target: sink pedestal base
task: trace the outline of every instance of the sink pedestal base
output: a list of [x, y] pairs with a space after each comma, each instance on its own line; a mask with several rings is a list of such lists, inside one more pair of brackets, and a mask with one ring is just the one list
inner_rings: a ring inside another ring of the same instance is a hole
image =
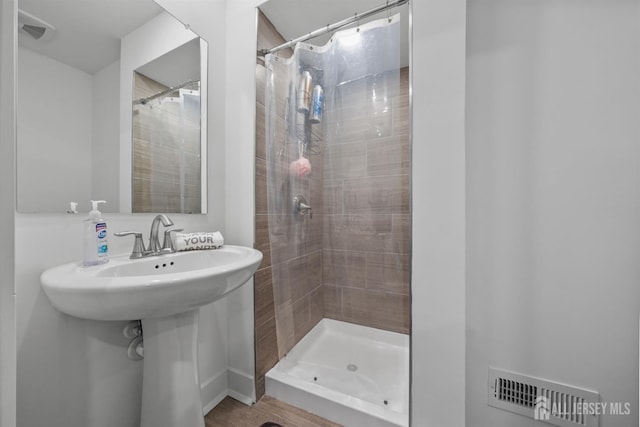
[[141, 427], [205, 427], [198, 374], [198, 309], [166, 317], [142, 319], [144, 346], [142, 403], [141, 416]]

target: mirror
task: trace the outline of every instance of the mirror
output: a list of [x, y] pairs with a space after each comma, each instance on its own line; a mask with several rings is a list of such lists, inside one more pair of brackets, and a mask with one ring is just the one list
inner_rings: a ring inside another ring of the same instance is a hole
[[166, 212], [199, 213], [203, 211], [203, 198], [201, 182], [201, 153], [207, 147], [202, 143], [200, 122], [201, 104], [201, 79], [200, 60], [201, 40], [195, 36], [194, 39], [135, 70], [133, 96], [132, 185], [132, 212]]
[[[206, 213], [206, 107], [207, 43], [151, 0], [132, 1], [127, 0], [18, 0], [17, 121], [17, 212], [58, 213], [69, 211], [70, 201], [79, 202], [79, 212], [88, 212], [90, 199], [108, 200], [100, 209], [106, 212]], [[172, 105], [174, 111], [182, 110], [183, 115], [164, 113], [158, 118], [145, 111], [161, 104]], [[142, 89], [134, 84], [136, 74], [154, 82], [142, 96], [133, 91]], [[148, 142], [143, 139], [159, 127], [164, 134]], [[142, 98], [154, 98], [144, 103], [134, 103]], [[188, 86], [177, 88], [188, 81], [194, 81]]]

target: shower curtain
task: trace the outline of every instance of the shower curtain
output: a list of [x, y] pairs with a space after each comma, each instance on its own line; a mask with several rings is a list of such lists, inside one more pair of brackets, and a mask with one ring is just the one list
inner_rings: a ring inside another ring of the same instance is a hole
[[143, 104], [134, 104], [133, 177], [134, 190], [132, 200], [133, 212], [160, 212], [201, 213], [200, 192], [200, 144], [200, 90], [180, 89], [175, 93], [155, 99]]
[[[319, 46], [299, 42], [287, 60], [273, 53], [266, 56], [265, 120], [269, 233], [278, 353], [281, 358], [320, 320], [325, 317], [407, 333], [409, 327], [408, 254], [409, 250], [408, 215], [408, 127], [394, 117], [400, 107], [401, 68], [399, 49], [400, 27], [398, 14], [335, 33], [325, 45]], [[300, 196], [308, 208], [300, 209]]]

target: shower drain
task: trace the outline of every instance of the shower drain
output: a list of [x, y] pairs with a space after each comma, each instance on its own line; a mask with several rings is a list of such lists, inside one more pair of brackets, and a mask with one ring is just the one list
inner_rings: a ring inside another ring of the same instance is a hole
[[346, 367], [348, 371], [354, 372], [358, 370], [358, 366], [355, 364], [352, 363], [348, 364], [347, 367]]

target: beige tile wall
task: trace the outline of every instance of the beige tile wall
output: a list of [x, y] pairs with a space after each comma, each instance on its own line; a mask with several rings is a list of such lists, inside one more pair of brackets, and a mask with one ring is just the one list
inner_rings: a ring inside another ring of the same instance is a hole
[[[267, 189], [267, 160], [265, 130], [265, 67], [259, 60], [256, 69], [256, 157], [255, 161], [256, 181], [255, 203], [256, 217], [255, 221], [256, 233], [255, 247], [263, 252], [264, 258], [256, 273], [254, 280], [255, 339], [256, 357], [256, 392], [258, 400], [264, 394], [265, 386], [265, 373], [279, 361], [278, 340], [276, 329], [276, 301], [274, 293], [273, 278], [274, 271], [280, 272], [289, 258], [294, 259], [293, 255], [287, 255], [288, 239], [277, 239], [278, 235], [274, 236], [273, 244], [275, 249], [274, 264], [272, 261], [270, 240]], [[258, 23], [258, 38], [257, 45], [258, 49], [272, 47], [284, 41], [264, 15], [260, 13]], [[284, 129], [284, 119], [280, 112], [281, 128]], [[278, 225], [277, 218], [272, 218], [273, 225]], [[286, 218], [280, 218], [280, 223], [286, 224]], [[281, 323], [285, 319], [279, 318]], [[278, 232], [284, 233], [286, 229]]]
[[[312, 173], [302, 178], [289, 177], [289, 164], [298, 158], [297, 144], [287, 144], [285, 118], [285, 99], [288, 95], [288, 78], [284, 63], [276, 64], [276, 115], [274, 120], [277, 151], [283, 153], [273, 162], [278, 184], [272, 191], [277, 191], [282, 203], [269, 214], [267, 196], [267, 154], [265, 148], [265, 67], [259, 62], [256, 69], [257, 93], [256, 118], [256, 248], [263, 252], [264, 260], [256, 275], [255, 291], [256, 381], [258, 396], [264, 394], [264, 374], [306, 334], [323, 317], [322, 270], [322, 215], [314, 213], [313, 217], [302, 218], [291, 214], [293, 197], [301, 193], [312, 207], [322, 206], [322, 159], [320, 155], [307, 155], [312, 166]], [[276, 46], [284, 41], [263, 15], [259, 17], [258, 48]], [[313, 125], [315, 134], [321, 134], [321, 127]], [[290, 52], [280, 52], [281, 57], [290, 56]]]
[[[408, 69], [400, 71], [401, 88], [389, 97], [389, 115], [374, 116], [365, 104], [366, 99], [353, 99], [347, 96], [340, 112], [342, 133], [339, 140], [329, 146], [324, 141], [319, 146], [319, 155], [309, 155], [312, 166], [312, 175], [288, 185], [297, 186], [314, 208], [313, 218], [301, 221], [284, 208], [280, 214], [269, 214], [267, 198], [267, 156], [265, 146], [265, 68], [259, 59], [256, 69], [256, 240], [255, 247], [263, 252], [264, 258], [255, 278], [256, 385], [258, 398], [264, 394], [264, 374], [323, 317], [332, 318], [408, 334], [410, 317], [409, 298], [409, 184]], [[284, 41], [266, 18], [260, 14], [258, 26], [258, 49], [276, 46]], [[278, 92], [276, 127], [277, 139], [282, 138], [285, 131], [283, 100], [287, 95], [285, 87], [277, 87]], [[295, 159], [295, 150], [288, 149], [276, 167], [285, 175], [290, 162]], [[313, 125], [314, 132], [323, 138], [322, 125]], [[285, 188], [289, 197], [293, 189]]]
[[381, 79], [366, 79], [343, 89], [342, 95], [329, 113], [338, 124], [340, 131], [325, 147], [323, 261], [324, 316], [345, 321], [402, 333], [410, 333], [410, 317], [409, 255], [410, 247], [410, 171], [408, 68], [404, 68], [388, 77], [386, 110], [372, 104], [373, 84], [380, 90]]

